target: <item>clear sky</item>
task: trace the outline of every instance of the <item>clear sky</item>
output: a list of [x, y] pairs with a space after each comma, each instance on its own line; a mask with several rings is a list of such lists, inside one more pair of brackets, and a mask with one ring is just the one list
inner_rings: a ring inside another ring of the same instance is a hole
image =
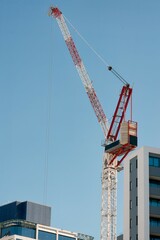
[[[52, 226], [73, 231], [82, 232], [93, 236], [98, 240], [100, 232], [101, 184], [102, 157], [103, 149], [100, 145], [103, 138], [102, 132], [92, 109], [67, 49], [58, 26], [56, 20], [48, 16], [48, 10], [51, 4], [57, 5], [69, 20], [105, 60], [110, 64], [134, 87], [133, 98], [133, 120], [138, 121], [139, 147], [144, 145], [160, 147], [159, 137], [160, 133], [159, 93], [160, 89], [160, 79], [159, 75], [160, 63], [160, 0], [138, 0], [132, 1], [124, 0], [120, 1], [116, 0], [83, 0], [79, 1], [71, 0], [0, 0], [0, 135], [0, 160], [1, 164], [0, 185], [1, 192], [0, 197], [0, 205], [15, 200], [23, 201], [27, 200], [52, 206]], [[113, 114], [122, 84], [109, 72], [101, 62], [69, 26], [71, 33], [90, 76], [108, 119], [111, 119]], [[118, 233], [123, 233], [123, 173], [121, 172], [118, 178]]]

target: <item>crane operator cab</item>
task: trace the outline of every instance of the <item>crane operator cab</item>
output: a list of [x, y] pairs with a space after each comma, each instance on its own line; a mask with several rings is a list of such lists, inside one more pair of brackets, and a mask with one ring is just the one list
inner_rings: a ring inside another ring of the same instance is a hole
[[135, 122], [128, 120], [130, 121], [125, 121], [121, 123], [120, 130], [120, 140], [115, 140], [117, 141], [112, 142], [105, 146], [105, 152], [110, 153], [114, 155], [119, 156], [123, 155], [126, 153], [131, 151], [137, 147], [137, 122]]

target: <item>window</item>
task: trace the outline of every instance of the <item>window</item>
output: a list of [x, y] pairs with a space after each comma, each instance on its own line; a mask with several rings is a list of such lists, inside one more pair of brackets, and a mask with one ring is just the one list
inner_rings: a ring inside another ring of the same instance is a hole
[[132, 209], [132, 200], [130, 200], [130, 209]]
[[136, 158], [136, 168], [138, 168], [138, 160]]
[[150, 206], [156, 207], [160, 207], [160, 200], [158, 199], [156, 199], [150, 198]]
[[136, 216], [136, 225], [138, 225], [138, 216]]
[[130, 217], [130, 228], [132, 228], [132, 219]]
[[160, 219], [156, 218], [150, 218], [150, 226], [155, 227], [160, 227]]
[[154, 236], [150, 236], [150, 240], [160, 240], [160, 237]]
[[149, 156], [149, 166], [158, 167], [160, 167], [160, 157], [157, 157]]
[[150, 187], [156, 188], [160, 188], [160, 181], [150, 179], [149, 182]]
[[130, 172], [132, 172], [132, 163], [130, 161]]
[[25, 227], [19, 226], [9, 226], [11, 227], [2, 228], [2, 238], [5, 235], [17, 235], [33, 238], [35, 238], [35, 231], [36, 233], [35, 229]]
[[154, 158], [150, 156], [149, 159], [149, 166], [153, 166], [154, 164], [154, 159], [153, 161]]
[[39, 230], [38, 233], [38, 240], [56, 240], [56, 234], [52, 233]]
[[132, 189], [132, 181], [130, 181], [130, 192]]
[[136, 187], [138, 187], [138, 178], [136, 178]]
[[138, 197], [136, 195], [136, 206], [138, 206]]
[[59, 235], [58, 238], [58, 240], [76, 240], [76, 238], [66, 236], [62, 235]]

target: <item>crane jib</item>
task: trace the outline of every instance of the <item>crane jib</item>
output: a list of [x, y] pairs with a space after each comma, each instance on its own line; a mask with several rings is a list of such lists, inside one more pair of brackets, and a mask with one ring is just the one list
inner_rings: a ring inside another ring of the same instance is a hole
[[66, 40], [65, 41], [67, 46], [72, 57], [72, 59], [75, 65], [76, 65], [80, 66], [81, 62], [81, 59], [79, 55], [77, 50], [76, 49], [75, 45], [72, 38], [70, 37]]
[[107, 119], [104, 112], [100, 102], [93, 87], [92, 83], [87, 72], [82, 60], [80, 56], [73, 40], [70, 33], [64, 18], [61, 11], [57, 8], [51, 7], [50, 14], [51, 15], [55, 17], [57, 21], [63, 36], [66, 44], [79, 75], [85, 89], [89, 98], [91, 104], [96, 115], [97, 119], [101, 126], [105, 138], [106, 138], [108, 130], [107, 123]]

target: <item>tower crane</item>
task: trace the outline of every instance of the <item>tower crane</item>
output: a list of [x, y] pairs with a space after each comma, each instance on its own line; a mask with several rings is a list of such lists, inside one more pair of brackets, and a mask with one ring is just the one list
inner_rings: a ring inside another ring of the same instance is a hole
[[131, 101], [132, 93], [132, 89], [128, 83], [110, 66], [108, 66], [108, 70], [110, 71], [123, 82], [123, 85], [113, 117], [110, 126], [103, 109], [87, 72], [83, 62], [80, 56], [73, 40], [62, 13], [58, 7], [51, 6], [48, 14], [56, 19], [66, 44], [84, 87], [94, 111], [98, 121], [102, 129], [104, 136], [105, 140], [103, 145], [104, 147], [104, 151], [102, 169], [102, 185], [101, 208], [101, 223], [100, 240], [116, 240], [117, 238], [116, 234], [117, 214], [117, 174], [122, 168], [121, 164], [124, 159], [128, 154], [128, 153], [136, 148], [137, 144], [137, 122], [132, 121], [132, 106], [131, 109], [131, 116], [130, 120], [126, 121], [125, 117], [128, 105]]

